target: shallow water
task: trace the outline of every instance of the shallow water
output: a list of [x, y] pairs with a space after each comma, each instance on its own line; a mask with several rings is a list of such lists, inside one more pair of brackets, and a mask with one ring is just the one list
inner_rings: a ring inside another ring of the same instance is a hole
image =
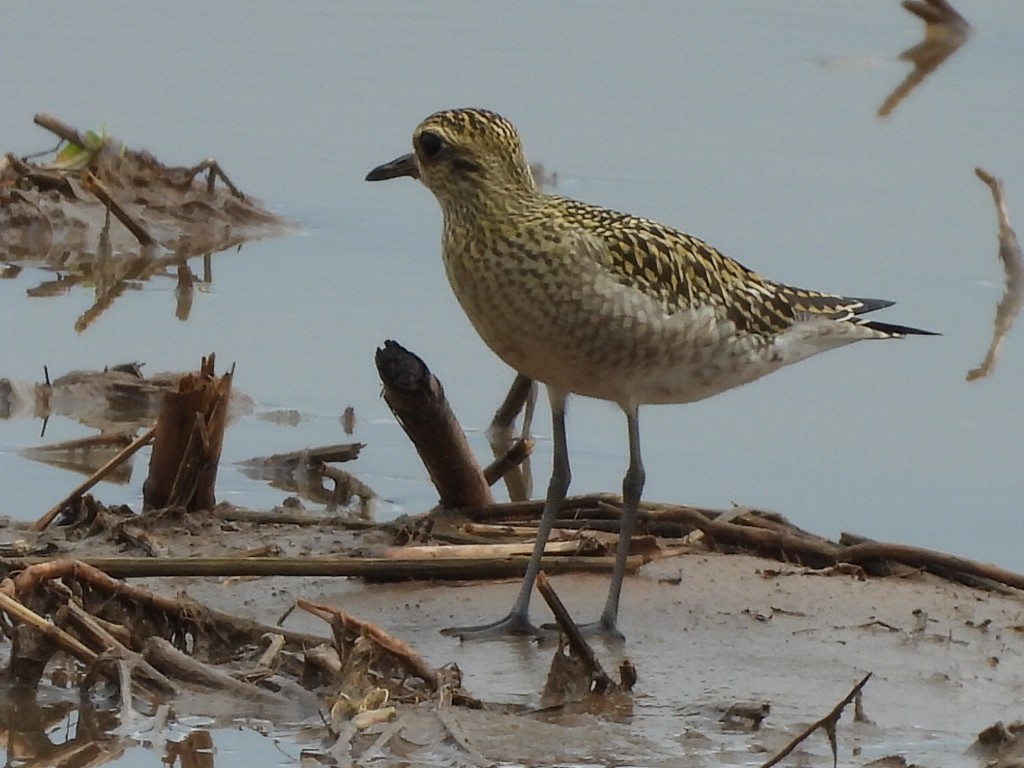
[[[898, 301], [879, 318], [941, 331], [942, 337], [859, 345], [815, 358], [747, 387], [696, 405], [650, 408], [642, 413], [648, 499], [720, 506], [733, 502], [775, 509], [805, 528], [831, 537], [842, 531], [935, 548], [1024, 571], [1018, 514], [1024, 485], [1020, 384], [1024, 369], [1021, 328], [1009, 333], [993, 376], [968, 385], [964, 375], [984, 357], [1002, 284], [991, 196], [972, 171], [977, 164], [1005, 180], [1011, 219], [1024, 220], [1022, 130], [1024, 9], [1014, 0], [962, 0], [957, 7], [976, 27], [973, 37], [882, 121], [874, 113], [911, 68], [897, 54], [921, 40], [921, 25], [894, 1], [761, 3], [696, 0], [685, 3], [537, 3], [510, 12], [501, 4], [180, 3], [164, 7], [100, 1], [81, 14], [54, 4], [21, 4], [5, 9], [0, 35], [0, 64], [7, 75], [0, 129], [3, 149], [21, 155], [50, 145], [50, 136], [31, 124], [33, 113], [46, 110], [81, 128], [100, 128], [175, 165], [215, 156], [238, 185], [302, 227], [302, 232], [214, 256], [212, 285], [196, 295], [188, 321], [176, 320], [173, 280], [150, 281], [125, 294], [82, 334], [73, 323], [93, 299], [87, 286], [56, 297], [30, 298], [25, 291], [54, 275], [34, 266], [0, 283], [0, 376], [32, 381], [71, 370], [143, 359], [149, 372], [193, 368], [208, 351], [236, 367], [235, 384], [266, 410], [295, 407], [304, 417], [296, 428], [244, 417], [226, 435], [224, 461], [346, 440], [337, 420], [344, 406], [356, 409], [355, 439], [368, 444], [353, 470], [387, 499], [383, 514], [423, 511], [436, 500], [424, 471], [380, 398], [372, 352], [389, 337], [423, 356], [440, 379], [480, 455], [487, 456], [483, 431], [513, 375], [476, 338], [445, 282], [438, 254], [440, 215], [428, 192], [409, 180], [366, 185], [366, 170], [407, 150], [414, 124], [439, 107], [477, 105], [500, 110], [520, 127], [529, 157], [559, 174], [558, 193], [648, 216], [688, 230], [770, 277], [804, 286]], [[88, 434], [69, 420], [19, 420], [0, 423], [0, 513], [34, 520], [80, 479], [16, 455], [20, 448]], [[625, 466], [625, 419], [608, 404], [576, 400], [569, 421], [575, 492], [615, 490]], [[225, 466], [218, 484], [220, 498], [261, 509], [284, 496]], [[145, 456], [129, 484], [96, 489], [105, 502], [139, 504]], [[550, 453], [543, 414], [535, 465], [543, 488]]]

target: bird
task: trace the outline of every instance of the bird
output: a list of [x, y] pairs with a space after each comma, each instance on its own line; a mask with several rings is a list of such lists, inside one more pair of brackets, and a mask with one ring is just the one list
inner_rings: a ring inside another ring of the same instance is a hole
[[624, 638], [617, 625], [621, 587], [645, 479], [638, 420], [640, 405], [696, 402], [752, 381], [818, 353], [864, 339], [895, 339], [910, 335], [936, 335], [930, 331], [863, 318], [864, 314], [893, 305], [892, 301], [852, 297], [798, 288], [765, 278], [695, 237], [654, 220], [539, 191], [530, 172], [519, 133], [510, 120], [483, 108], [441, 110], [425, 118], [413, 131], [411, 151], [368, 172], [368, 182], [408, 176], [418, 180], [434, 194], [443, 212], [442, 259], [453, 292], [476, 332], [493, 352], [518, 373], [545, 384], [552, 413], [552, 470], [535, 545], [520, 590], [508, 615], [490, 624], [446, 629], [445, 633], [467, 639], [544, 633], [529, 620], [530, 598], [547, 539], [569, 488], [571, 474], [566, 439], [566, 403], [572, 394], [616, 403], [626, 416], [629, 460], [623, 480], [620, 534], [607, 596], [600, 618], [583, 629], [615, 639]]

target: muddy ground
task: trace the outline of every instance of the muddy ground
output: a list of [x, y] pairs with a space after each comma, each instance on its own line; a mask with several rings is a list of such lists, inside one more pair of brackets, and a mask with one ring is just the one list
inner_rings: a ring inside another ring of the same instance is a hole
[[[864, 578], [844, 573], [826, 575], [750, 556], [691, 553], [654, 561], [625, 583], [620, 625], [628, 638], [624, 645], [594, 644], [609, 672], [625, 657], [635, 663], [639, 678], [633, 695], [545, 712], [514, 714], [461, 710], [450, 711], [466, 741], [488, 762], [534, 765], [760, 765], [805, 726], [826, 714], [868, 672], [874, 673], [864, 690], [863, 708], [871, 722], [854, 723], [851, 705], [838, 726], [839, 764], [861, 766], [890, 755], [923, 766], [986, 765], [988, 758], [968, 751], [979, 731], [999, 720], [1010, 721], [1024, 717], [1024, 598], [961, 587], [920, 572], [904, 578]], [[181, 591], [216, 608], [274, 623], [300, 597], [330, 603], [380, 626], [411, 645], [436, 667], [454, 661], [461, 669], [466, 690], [485, 701], [538, 707], [554, 646], [523, 640], [462, 643], [438, 634], [441, 628], [495, 618], [511, 604], [518, 582], [368, 584], [343, 578], [264, 577], [219, 579], [187, 578], [133, 580], [169, 597]], [[331, 527], [252, 526], [207, 520], [160, 531], [173, 555], [203, 555], [273, 543], [287, 554], [321, 554], [351, 549], [353, 535]], [[595, 618], [603, 602], [607, 578], [601, 575], [561, 575], [552, 581], [577, 621]], [[114, 554], [120, 546], [102, 536], [73, 541], [57, 526], [40, 535], [73, 556]], [[819, 731], [787, 759], [786, 765], [827, 765], [831, 758], [827, 738]], [[758, 730], [747, 721], [722, 719], [731, 705], [765, 703], [771, 708]], [[289, 629], [325, 633], [323, 623], [297, 611], [283, 625]], [[533, 604], [534, 619], [546, 620], [547, 608], [538, 597]]]

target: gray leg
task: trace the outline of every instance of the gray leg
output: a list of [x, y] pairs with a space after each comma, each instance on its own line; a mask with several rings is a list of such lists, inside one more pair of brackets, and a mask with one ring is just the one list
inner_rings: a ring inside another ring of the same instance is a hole
[[645, 480], [645, 471], [642, 464], [640, 444], [637, 407], [633, 406], [631, 410], [626, 411], [628, 427], [630, 462], [623, 481], [623, 501], [620, 534], [613, 571], [606, 603], [599, 622], [598, 630], [619, 638], [623, 637], [616, 624], [620, 594], [631, 540], [635, 527], [639, 504]]
[[553, 469], [535, 544], [521, 588], [509, 614], [499, 621], [485, 625], [444, 629], [443, 634], [464, 639], [486, 638], [509, 634], [544, 635], [543, 631], [531, 624], [529, 618], [529, 606], [536, 577], [540, 569], [544, 549], [558, 513], [566, 496], [571, 477], [566, 441], [565, 418], [566, 395], [548, 389], [552, 409], [553, 431]]

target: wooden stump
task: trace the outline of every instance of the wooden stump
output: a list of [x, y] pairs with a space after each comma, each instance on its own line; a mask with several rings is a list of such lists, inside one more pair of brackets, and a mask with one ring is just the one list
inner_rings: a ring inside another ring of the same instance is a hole
[[166, 393], [158, 419], [148, 477], [143, 489], [144, 508], [162, 508], [170, 506], [182, 506], [189, 511], [211, 509], [216, 505], [215, 482], [226, 424], [227, 408], [233, 374], [229, 372], [218, 378], [214, 375], [215, 354], [203, 359], [199, 373], [182, 376], [177, 392]]
[[376, 353], [376, 363], [384, 388], [384, 399], [413, 443], [432, 481], [439, 493], [441, 506], [446, 508], [475, 507], [493, 503], [493, 498], [483, 472], [471, 451], [465, 436], [445, 397], [442, 385], [421, 359], [390, 339]]

